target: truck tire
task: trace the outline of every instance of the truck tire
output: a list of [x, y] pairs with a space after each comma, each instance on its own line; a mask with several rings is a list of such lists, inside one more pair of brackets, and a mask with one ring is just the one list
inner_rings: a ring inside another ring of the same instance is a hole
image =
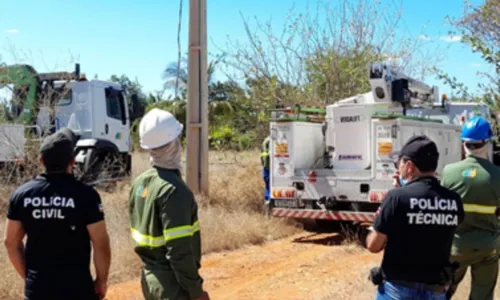
[[96, 149], [87, 149], [84, 162], [80, 167], [80, 178], [83, 182], [88, 183], [92, 182], [96, 180], [98, 176], [98, 175], [95, 171], [99, 167], [95, 165], [98, 163], [98, 157], [96, 154]]
[[120, 176], [121, 172], [121, 166], [117, 163], [118, 155], [109, 151], [100, 151], [96, 149], [88, 149], [87, 152], [85, 162], [82, 167], [82, 180], [88, 183], [97, 181], [104, 173], [104, 179], [110, 179], [115, 178]]

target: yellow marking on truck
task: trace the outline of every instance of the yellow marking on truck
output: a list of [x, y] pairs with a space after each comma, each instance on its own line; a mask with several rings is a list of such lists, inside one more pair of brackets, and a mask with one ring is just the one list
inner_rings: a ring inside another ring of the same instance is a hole
[[388, 155], [392, 150], [392, 142], [379, 142], [378, 145], [378, 153], [381, 155]]

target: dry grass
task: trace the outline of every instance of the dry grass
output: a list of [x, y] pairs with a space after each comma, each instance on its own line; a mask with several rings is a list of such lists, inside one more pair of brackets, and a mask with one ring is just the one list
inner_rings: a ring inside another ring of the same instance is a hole
[[[299, 230], [293, 223], [282, 220], [270, 219], [264, 217], [261, 213], [263, 201], [263, 183], [261, 177], [261, 170], [257, 152], [224, 152], [220, 153], [212, 152], [210, 156], [210, 185], [211, 195], [207, 198], [199, 198], [199, 216], [202, 229], [202, 245], [204, 253], [225, 250], [232, 250], [248, 244], [256, 244], [293, 234]], [[138, 277], [142, 265], [133, 251], [129, 233], [128, 206], [128, 184], [122, 182], [113, 193], [99, 191], [103, 200], [108, 230], [110, 235], [113, 258], [110, 277], [110, 282], [114, 283]], [[0, 299], [22, 299], [22, 282], [10, 264], [3, 246], [0, 246], [0, 267], [2, 280], [0, 282]], [[135, 153], [133, 161], [133, 177], [150, 167], [148, 156], [144, 153]], [[8, 197], [16, 187], [16, 185], [0, 186], [0, 192], [3, 196], [0, 202], [1, 223], [4, 224], [6, 207]], [[4, 227], [0, 227], [0, 234], [3, 238]]]

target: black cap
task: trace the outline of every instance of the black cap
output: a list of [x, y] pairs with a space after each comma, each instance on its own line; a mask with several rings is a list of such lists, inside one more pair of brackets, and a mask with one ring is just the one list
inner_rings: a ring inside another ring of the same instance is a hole
[[424, 135], [419, 136], [415, 136], [409, 139], [403, 146], [400, 151], [395, 151], [390, 153], [388, 157], [392, 158], [396, 163], [401, 157], [405, 157], [412, 161], [420, 171], [424, 172], [433, 171], [437, 168], [439, 157], [439, 153], [436, 144], [430, 139]]
[[44, 139], [41, 145], [40, 151], [43, 161], [45, 167], [48, 172], [64, 172], [67, 168], [75, 154], [74, 151], [77, 139], [75, 134], [68, 128], [63, 128], [51, 135], [50, 135]]

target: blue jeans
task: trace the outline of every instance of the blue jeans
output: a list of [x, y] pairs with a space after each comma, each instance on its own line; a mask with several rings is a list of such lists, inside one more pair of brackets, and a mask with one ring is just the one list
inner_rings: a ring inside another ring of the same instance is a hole
[[269, 169], [265, 168], [263, 168], [262, 174], [264, 182], [265, 182], [265, 190], [264, 195], [266, 205], [268, 203], [270, 198], [269, 173], [270, 173]]
[[410, 288], [403, 286], [394, 284], [385, 280], [378, 288], [375, 300], [411, 300], [415, 299], [424, 300], [446, 300], [446, 293], [437, 293], [427, 290], [423, 288]]

